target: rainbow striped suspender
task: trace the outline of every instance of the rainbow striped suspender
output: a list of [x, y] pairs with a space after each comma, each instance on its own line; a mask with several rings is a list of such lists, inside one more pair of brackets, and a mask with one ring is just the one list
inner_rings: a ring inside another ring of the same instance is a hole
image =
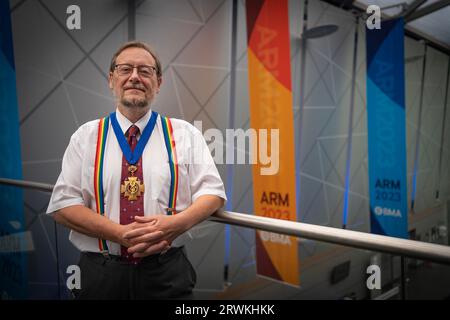
[[169, 118], [161, 116], [161, 120], [164, 137], [166, 148], [168, 154], [169, 164], [171, 176], [171, 182], [170, 187], [168, 208], [166, 209], [168, 215], [176, 214], [176, 204], [178, 188], [178, 179], [179, 175], [178, 170], [178, 165], [176, 149], [175, 140], [174, 140], [172, 124]]
[[[104, 216], [104, 202], [103, 179], [103, 167], [106, 141], [109, 125], [109, 116], [104, 118], [100, 119], [99, 123], [95, 161], [94, 172], [94, 189], [97, 213]], [[169, 215], [176, 214], [176, 204], [178, 188], [178, 166], [176, 148], [171, 121], [166, 117], [160, 116], [161, 120], [165, 144], [168, 155], [171, 178], [168, 207], [165, 212]], [[108, 253], [108, 247], [105, 239], [98, 239], [98, 244], [100, 252], [106, 254]]]
[[[103, 180], [103, 166], [105, 150], [106, 141], [109, 125], [109, 116], [104, 118], [100, 119], [99, 123], [98, 132], [96, 152], [94, 170], [94, 189], [96, 204], [97, 213], [104, 216], [104, 203]], [[98, 239], [98, 243], [99, 249], [101, 253], [108, 253], [108, 249], [107, 245], [106, 240], [102, 239]]]

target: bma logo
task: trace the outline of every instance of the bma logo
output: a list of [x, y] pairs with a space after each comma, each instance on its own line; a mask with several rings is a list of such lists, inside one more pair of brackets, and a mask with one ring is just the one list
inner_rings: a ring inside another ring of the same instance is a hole
[[366, 273], [370, 275], [366, 282], [366, 285], [369, 290], [377, 289], [381, 289], [381, 270], [379, 266], [377, 265], [371, 265], [367, 267], [366, 272]]
[[378, 216], [384, 215], [385, 216], [402, 217], [400, 209], [392, 209], [378, 206], [374, 208], [374, 213]]
[[289, 236], [282, 234], [275, 233], [271, 232], [263, 231], [259, 231], [262, 241], [266, 242], [267, 241], [274, 243], [279, 243], [285, 245], [291, 245], [291, 242]]

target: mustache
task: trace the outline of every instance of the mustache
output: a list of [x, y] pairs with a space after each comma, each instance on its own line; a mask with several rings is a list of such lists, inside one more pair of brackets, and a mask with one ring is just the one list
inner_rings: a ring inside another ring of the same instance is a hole
[[136, 89], [140, 90], [145, 91], [145, 87], [144, 87], [141, 85], [133, 85], [125, 87], [124, 86], [124, 90], [132, 89]]

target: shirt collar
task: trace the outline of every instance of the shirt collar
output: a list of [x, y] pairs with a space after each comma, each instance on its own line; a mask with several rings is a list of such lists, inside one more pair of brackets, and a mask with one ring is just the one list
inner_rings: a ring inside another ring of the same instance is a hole
[[[134, 124], [127, 118], [122, 114], [120, 112], [117, 108], [116, 110], [116, 117], [122, 131], [125, 134], [129, 128], [129, 127]], [[148, 109], [150, 110], [133, 125], [136, 125], [139, 129], [141, 135], [149, 120], [152, 113], [152, 109]]]

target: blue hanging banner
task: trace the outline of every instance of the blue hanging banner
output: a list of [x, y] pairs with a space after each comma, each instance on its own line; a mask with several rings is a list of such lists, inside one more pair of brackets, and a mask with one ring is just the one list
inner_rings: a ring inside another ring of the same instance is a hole
[[[18, 114], [18, 106], [16, 92], [16, 80], [12, 36], [9, 1], [0, 0], [0, 123], [0, 178], [22, 179], [22, 170]], [[25, 299], [27, 295], [27, 271], [25, 231], [23, 211], [23, 197], [21, 188], [2, 185], [0, 186], [0, 299]]]
[[407, 207], [406, 150], [405, 123], [405, 86], [404, 63], [404, 22], [402, 18], [381, 22], [381, 29], [366, 30], [367, 78], [367, 106], [368, 128], [368, 154], [370, 207], [371, 233], [403, 238], [408, 238]]

